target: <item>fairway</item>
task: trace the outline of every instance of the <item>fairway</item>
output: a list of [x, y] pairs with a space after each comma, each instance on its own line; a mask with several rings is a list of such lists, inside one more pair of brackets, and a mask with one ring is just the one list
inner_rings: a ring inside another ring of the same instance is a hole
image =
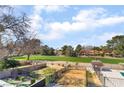
[[[89, 63], [93, 60], [95, 59], [92, 57], [71, 57], [57, 56], [46, 56], [36, 55], [32, 55], [32, 57], [31, 55], [29, 60], [36, 60], [51, 61], [65, 61], [76, 62], [80, 62]], [[121, 62], [121, 63], [124, 62], [124, 58], [116, 58], [118, 59], [114, 58], [99, 58], [99, 60], [100, 60], [104, 63], [117, 64]], [[21, 56], [19, 57], [12, 57], [13, 59], [21, 61], [23, 60], [27, 60], [27, 56]]]

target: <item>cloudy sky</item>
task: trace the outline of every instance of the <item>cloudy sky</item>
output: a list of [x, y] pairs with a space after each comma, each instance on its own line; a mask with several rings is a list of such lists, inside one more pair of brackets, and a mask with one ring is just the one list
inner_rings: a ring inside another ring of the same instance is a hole
[[[86, 6], [82, 5], [84, 6], [15, 6], [15, 11], [24, 12], [32, 19], [31, 24], [31, 31], [37, 34], [37, 38], [41, 39], [43, 43], [55, 48], [61, 47], [62, 46], [66, 44], [70, 45], [75, 46], [78, 44], [85, 45], [104, 45], [107, 40], [116, 35], [120, 35], [124, 34], [124, 6]], [[18, 12], [15, 13], [18, 14]]]

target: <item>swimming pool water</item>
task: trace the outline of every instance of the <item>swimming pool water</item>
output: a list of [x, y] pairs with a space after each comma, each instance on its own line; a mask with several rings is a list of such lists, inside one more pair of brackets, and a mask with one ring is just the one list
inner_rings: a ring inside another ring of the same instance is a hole
[[120, 72], [123, 77], [124, 77], [124, 72]]

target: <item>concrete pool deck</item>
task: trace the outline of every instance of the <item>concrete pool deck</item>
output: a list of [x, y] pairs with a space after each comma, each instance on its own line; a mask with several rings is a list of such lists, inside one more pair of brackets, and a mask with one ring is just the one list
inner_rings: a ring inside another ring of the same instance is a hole
[[109, 71], [101, 71], [102, 76], [101, 81], [102, 79], [103, 86], [108, 87], [124, 87], [124, 76], [119, 72], [124, 72], [124, 70], [113, 70]]
[[110, 71], [101, 71], [101, 72], [103, 75], [104, 76], [112, 78], [115, 78], [124, 79], [124, 78], [123, 74], [122, 76], [120, 72], [123, 72], [124, 74], [124, 70], [112, 70]]

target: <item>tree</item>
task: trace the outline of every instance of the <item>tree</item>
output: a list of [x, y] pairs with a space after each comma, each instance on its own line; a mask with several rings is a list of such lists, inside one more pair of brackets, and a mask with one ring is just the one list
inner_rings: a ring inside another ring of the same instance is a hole
[[55, 55], [55, 49], [47, 46], [48, 45], [46, 45], [42, 46], [42, 47], [41, 51], [42, 49], [41, 54], [44, 55]]
[[99, 47], [95, 47], [97, 46], [93, 47], [93, 51], [94, 50], [100, 51], [102, 49]]
[[37, 54], [40, 50], [41, 41], [38, 39], [30, 39], [26, 38], [22, 41], [24, 42], [23, 48], [24, 46], [23, 51], [23, 53], [27, 55], [27, 60], [29, 60], [31, 54]]
[[82, 51], [82, 47], [79, 43], [79, 45], [77, 45], [75, 50], [76, 56], [79, 56], [80, 54], [81, 49]]
[[124, 56], [124, 35], [117, 35], [119, 36], [112, 37], [112, 39], [107, 41], [107, 47], [113, 51], [118, 55], [120, 55]]
[[94, 50], [94, 57], [96, 54], [96, 56], [100, 55], [101, 48], [97, 46], [95, 46], [91, 49]]
[[43, 45], [45, 46], [42, 46], [41, 54], [44, 55], [48, 55], [49, 47], [47, 45]]
[[15, 46], [14, 41], [13, 43], [12, 41], [8, 43], [6, 47], [8, 51], [8, 55], [12, 55], [10, 54], [14, 53], [15, 49]]
[[48, 54], [51, 55], [55, 55], [55, 49], [51, 48], [49, 48], [49, 50]]
[[65, 45], [60, 49], [62, 50], [62, 54], [65, 55], [66, 54], [66, 50], [68, 46], [66, 45]]
[[71, 46], [64, 45], [61, 49], [62, 50], [62, 54], [66, 56], [75, 56], [75, 52], [73, 47]]
[[65, 55], [68, 56], [72, 56], [73, 50], [72, 46], [67, 46], [67, 47], [65, 51]]
[[23, 40], [19, 40], [15, 42], [15, 55], [19, 56], [22, 55], [23, 55], [24, 45], [24, 41]]
[[[13, 9], [10, 8], [12, 7], [6, 6], [0, 6], [0, 58], [5, 59], [8, 57], [8, 53], [13, 53], [12, 52], [12, 51], [10, 52], [10, 47], [7, 46], [10, 41], [10, 40], [15, 42], [22, 39], [26, 37], [27, 33], [29, 33], [29, 29], [30, 25], [29, 26], [30, 21], [28, 17], [27, 18], [26, 14], [24, 14], [17, 16], [13, 15], [14, 13], [13, 14]], [[6, 12], [4, 12], [4, 10], [5, 8]], [[4, 56], [3, 54], [4, 52]]]

